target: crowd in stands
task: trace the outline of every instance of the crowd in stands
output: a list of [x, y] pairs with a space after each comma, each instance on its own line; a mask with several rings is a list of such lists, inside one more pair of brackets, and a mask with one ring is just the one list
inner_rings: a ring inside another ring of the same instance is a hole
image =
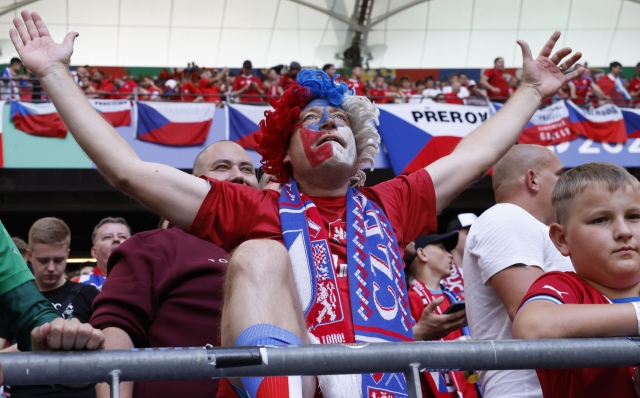
[[[521, 82], [504, 79], [502, 58], [476, 83], [461, 75], [449, 76], [448, 86], [427, 78], [422, 86], [403, 78], [398, 85], [376, 76], [371, 83], [361, 81], [362, 67], [354, 67], [345, 82], [355, 93], [331, 82], [334, 66], [309, 72], [292, 62], [287, 71], [268, 70], [266, 83], [254, 74], [250, 60], [245, 62], [240, 76], [190, 66], [181, 76], [163, 76], [160, 84], [146, 75], [136, 86], [127, 78], [108, 80], [104, 73], [80, 67], [73, 76], [89, 97], [106, 98], [140, 95], [155, 99], [206, 101], [200, 88], [213, 81], [219, 95], [250, 103], [277, 96], [259, 131], [262, 176], [257, 174], [250, 155], [233, 141], [219, 141], [204, 148], [194, 160], [192, 176], [163, 164], [142, 161], [122, 137], [77, 92], [67, 71], [55, 66], [68, 63], [73, 40], [51, 45], [60, 51], [24, 51], [40, 46], [49, 33], [38, 15], [24, 11], [11, 32], [13, 44], [37, 72], [73, 137], [109, 182], [165, 219], [157, 230], [132, 232], [124, 218], [111, 217], [98, 221], [91, 234], [96, 267], [80, 277], [65, 273], [71, 234], [64, 220], [48, 216], [33, 223], [26, 241], [11, 242], [3, 226], [0, 237], [0, 305], [13, 308], [21, 304], [5, 297], [34, 278], [38, 290], [20, 297], [47, 299], [49, 311], [103, 338], [104, 344], [78, 344], [66, 349], [126, 349], [156, 347], [257, 346], [346, 343], [568, 338], [640, 335], [640, 181], [623, 168], [609, 163], [589, 163], [566, 171], [557, 155], [541, 145], [515, 145], [523, 129], [543, 100], [566, 90], [570, 95], [591, 92], [604, 101], [628, 100], [622, 82], [619, 63], [611, 63], [611, 72], [595, 81], [576, 63], [581, 56], [561, 50], [551, 56], [560, 32], [555, 32], [535, 60], [527, 44], [519, 41], [525, 61]], [[423, 168], [373, 186], [365, 186], [367, 164], [372, 166], [381, 141], [375, 126], [378, 110], [364, 95], [390, 102], [411, 100], [415, 95], [458, 104], [483, 90], [494, 100], [509, 98], [509, 103], [464, 139], [447, 155]], [[530, 398], [639, 397], [640, 371], [631, 367], [464, 372], [424, 368], [420, 375], [423, 398], [526, 397]], [[121, 383], [120, 397], [345, 397], [390, 398], [409, 395], [402, 374], [365, 373], [357, 377], [327, 376], [275, 376], [234, 379]], [[437, 217], [455, 197], [491, 169], [496, 204], [478, 216], [468, 213], [455, 215], [444, 234], [437, 234]], [[92, 386], [47, 385], [11, 388], [12, 397], [108, 397], [108, 384]], [[4, 336], [8, 349], [28, 349], [15, 334], [15, 317], [7, 316]], [[21, 283], [7, 281], [22, 274]]]
[[[265, 104], [271, 98], [277, 98], [291, 85], [296, 83], [296, 77], [301, 68], [300, 64], [294, 61], [287, 67], [281, 65], [264, 70], [255, 70], [251, 61], [246, 60], [237, 74], [232, 73], [229, 68], [213, 69], [199, 67], [194, 63], [190, 63], [187, 68], [173, 72], [164, 70], [157, 76], [107, 76], [99, 69], [79, 65], [72, 73], [79, 86], [89, 98], [114, 99], [134, 99], [146, 101], [219, 102], [226, 101], [253, 104]], [[464, 73], [454, 73], [437, 80], [430, 75], [421, 80], [413, 81], [406, 75], [393, 80], [377, 74], [369, 81], [362, 81], [364, 70], [360, 65], [351, 68], [349, 77], [341, 76], [335, 81], [343, 81], [359, 95], [367, 96], [377, 104], [434, 102], [453, 104], [486, 105], [487, 99], [496, 102], [505, 102], [519, 86], [520, 80], [517, 76], [505, 72], [504, 59], [499, 57], [494, 60], [494, 67], [485, 69], [478, 83]], [[640, 104], [640, 62], [636, 66], [636, 74], [631, 80], [621, 76], [622, 66], [619, 62], [611, 62], [608, 73], [594, 72], [588, 67], [583, 75], [566, 83], [546, 104], [568, 98], [578, 105], [595, 107], [607, 103], [634, 107]], [[2, 74], [2, 99], [40, 101], [48, 99], [34, 75], [27, 71], [23, 73], [22, 61], [15, 57]], [[330, 76], [336, 75], [337, 70], [334, 64], [325, 64], [323, 70]]]

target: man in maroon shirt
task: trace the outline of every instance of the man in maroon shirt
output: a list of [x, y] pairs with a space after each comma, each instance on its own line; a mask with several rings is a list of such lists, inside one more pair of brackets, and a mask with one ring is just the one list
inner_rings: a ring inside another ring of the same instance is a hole
[[510, 97], [510, 86], [503, 76], [504, 70], [504, 58], [499, 57], [494, 60], [494, 68], [485, 70], [480, 80], [480, 85], [486, 88], [489, 98], [496, 102], [503, 102]]
[[[396, 258], [401, 258], [405, 241], [415, 239], [421, 231], [434, 230], [437, 214], [473, 181], [480, 177], [509, 150], [543, 100], [552, 95], [568, 80], [582, 74], [583, 68], [564, 74], [582, 56], [579, 52], [562, 62], [571, 52], [567, 47], [551, 55], [561, 32], [554, 32], [535, 60], [525, 41], [518, 41], [522, 49], [524, 62], [522, 83], [509, 102], [491, 118], [462, 140], [451, 154], [412, 174], [366, 189], [351, 190], [350, 185], [367, 177], [360, 168], [371, 162], [378, 151], [379, 137], [372, 122], [377, 120], [377, 110], [365, 97], [345, 95], [346, 87], [326, 84], [322, 71], [305, 71], [308, 80], [321, 79], [321, 84], [290, 89], [281, 100], [272, 104], [280, 110], [266, 115], [267, 121], [262, 123], [260, 145], [266, 172], [293, 187], [295, 182], [303, 194], [313, 198], [312, 215], [317, 222], [303, 224], [305, 228], [331, 233], [331, 250], [318, 252], [318, 261], [328, 262], [334, 259], [330, 251], [338, 247], [336, 262], [323, 269], [341, 277], [354, 270], [354, 263], [345, 258], [345, 241], [356, 238], [352, 223], [345, 230], [339, 219], [327, 228], [326, 217], [346, 217], [345, 203], [367, 199], [366, 207], [382, 200], [379, 214], [387, 213], [395, 220], [386, 229], [366, 230], [386, 241], [392, 238]], [[302, 301], [308, 302], [310, 292], [298, 293], [296, 282], [309, 283], [308, 278], [294, 275], [292, 262], [301, 260], [290, 255], [283, 243], [283, 226], [278, 217], [279, 200], [284, 201], [283, 214], [302, 214], [287, 211], [289, 198], [301, 197], [289, 190], [279, 197], [269, 190], [259, 192], [254, 189], [220, 181], [200, 179], [165, 165], [142, 161], [119, 134], [94, 111], [67, 71], [76, 32], [69, 33], [61, 44], [54, 43], [38, 13], [21, 13], [26, 25], [14, 18], [16, 29], [9, 31], [12, 41], [25, 65], [40, 79], [74, 138], [111, 183], [174, 224], [231, 249], [238, 246], [230, 261], [222, 325], [222, 339], [226, 346], [249, 339], [249, 345], [309, 343], [310, 339], [303, 317]], [[316, 377], [284, 377], [243, 378], [242, 383], [251, 397], [294, 396], [313, 397], [317, 384]], [[401, 336], [405, 339], [413, 336], [411, 318], [400, 325], [401, 311], [393, 313], [377, 304], [367, 315], [386, 316], [397, 326], [404, 328]], [[322, 389], [326, 397], [355, 396], [342, 390]], [[394, 290], [380, 272], [379, 281], [397, 294], [406, 295], [406, 287]], [[343, 320], [360, 320], [364, 314], [355, 311], [342, 316]], [[400, 377], [388, 375], [387, 382], [407, 386]], [[349, 311], [360, 302], [355, 298], [342, 307]], [[349, 288], [340, 292], [340, 300], [357, 291]], [[313, 94], [312, 90], [331, 89], [331, 94]], [[231, 213], [241, 225], [226, 223]], [[359, 380], [368, 382], [372, 376], [366, 373]], [[350, 386], [361, 392], [356, 379]], [[348, 337], [353, 341], [353, 332], [347, 329]], [[390, 278], [402, 283], [392, 272]], [[346, 109], [364, 111], [351, 114]], [[419, 207], [412, 215], [407, 210]]]
[[[176, 227], [136, 233], [111, 254], [108, 265], [108, 280], [103, 286], [102, 292], [94, 302], [94, 310], [91, 325], [104, 331], [105, 337], [105, 349], [128, 349], [132, 348], [219, 345], [220, 320], [222, 309], [222, 287], [229, 255], [217, 245], [197, 238]], [[204, 175], [212, 179], [246, 185], [253, 188], [259, 188], [251, 159], [243, 148], [230, 141], [220, 141], [209, 146], [199, 154], [194, 163], [193, 172], [195, 176]], [[121, 384], [121, 397], [170, 397], [187, 396], [191, 398], [215, 397], [218, 389], [218, 380], [198, 380], [194, 381], [171, 381], [141, 382]], [[103, 384], [97, 387], [98, 397], [109, 397], [109, 385]]]
[[261, 97], [265, 94], [263, 85], [260, 79], [252, 74], [252, 64], [250, 60], [244, 61], [241, 74], [234, 80], [231, 93], [232, 96], [237, 96], [240, 98], [240, 102], [245, 103], [260, 103], [265, 100]]

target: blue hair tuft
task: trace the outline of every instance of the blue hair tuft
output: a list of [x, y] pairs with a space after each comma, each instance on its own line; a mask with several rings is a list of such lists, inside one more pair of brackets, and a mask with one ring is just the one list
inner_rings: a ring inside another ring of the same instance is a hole
[[350, 91], [346, 83], [337, 83], [335, 80], [340, 76], [336, 74], [331, 79], [323, 70], [308, 70], [306, 69], [299, 72], [297, 76], [297, 81], [300, 86], [309, 90], [311, 94], [311, 99], [322, 98], [326, 98], [331, 105], [336, 106], [341, 106], [342, 101], [345, 94], [353, 95], [353, 91]]

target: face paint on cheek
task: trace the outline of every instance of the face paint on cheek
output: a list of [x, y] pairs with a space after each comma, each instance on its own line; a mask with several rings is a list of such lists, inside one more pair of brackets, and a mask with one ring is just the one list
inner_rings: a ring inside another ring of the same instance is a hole
[[309, 162], [310, 166], [314, 168], [333, 157], [333, 147], [330, 143], [322, 145], [314, 149], [313, 145], [318, 136], [318, 132], [302, 127], [300, 130], [300, 136], [305, 154]]

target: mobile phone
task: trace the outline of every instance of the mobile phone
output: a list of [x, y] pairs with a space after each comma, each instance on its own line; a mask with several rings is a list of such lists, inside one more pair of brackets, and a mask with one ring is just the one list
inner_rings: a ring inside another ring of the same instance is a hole
[[449, 314], [457, 312], [465, 309], [465, 302], [463, 301], [456, 301], [451, 304], [451, 306], [443, 313], [445, 314]]

